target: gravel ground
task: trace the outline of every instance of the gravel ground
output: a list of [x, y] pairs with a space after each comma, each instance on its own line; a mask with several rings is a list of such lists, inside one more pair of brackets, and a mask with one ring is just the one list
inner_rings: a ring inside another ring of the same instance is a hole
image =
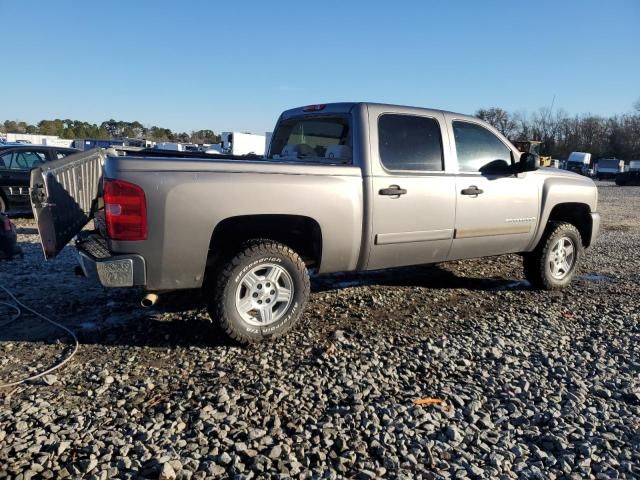
[[[32, 219], [16, 220], [26, 259], [0, 263], [0, 283], [18, 294], [21, 301], [77, 331], [82, 346], [66, 367], [38, 381], [0, 392], [0, 477], [31, 478], [284, 478], [290, 476], [304, 478], [640, 478], [640, 322], [640, 188], [598, 184], [604, 225], [600, 241], [588, 251], [580, 278], [566, 292], [533, 292], [523, 278], [518, 256], [455, 262], [436, 266], [316, 279], [308, 308], [296, 331], [281, 340], [248, 348], [230, 345], [219, 336], [195, 294], [172, 295], [153, 311], [138, 308], [141, 291], [104, 290], [74, 275], [75, 257], [71, 246], [55, 261], [44, 263]], [[11, 323], [0, 320], [0, 380], [9, 381], [46, 368], [69, 351], [69, 339], [32, 315]], [[434, 398], [444, 402], [415, 406], [416, 399]], [[0, 306], [0, 318], [8, 318], [8, 310]]]

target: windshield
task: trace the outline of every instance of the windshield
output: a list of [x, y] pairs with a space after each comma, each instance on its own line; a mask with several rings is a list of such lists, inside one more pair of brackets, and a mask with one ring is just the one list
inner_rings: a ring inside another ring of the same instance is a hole
[[307, 116], [285, 120], [279, 123], [272, 140], [269, 158], [329, 163], [351, 163], [352, 155], [352, 148], [351, 131], [348, 116], [328, 116], [316, 117]]
[[530, 153], [540, 156], [541, 144], [539, 143], [532, 143], [530, 147]]

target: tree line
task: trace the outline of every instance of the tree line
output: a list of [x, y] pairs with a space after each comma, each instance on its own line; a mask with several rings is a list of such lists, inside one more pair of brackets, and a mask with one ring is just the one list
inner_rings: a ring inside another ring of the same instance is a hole
[[126, 138], [145, 139], [157, 142], [208, 143], [220, 143], [220, 136], [211, 130], [206, 129], [190, 132], [174, 132], [170, 129], [156, 126], [146, 127], [137, 121], [129, 122], [111, 119], [98, 124], [68, 119], [55, 119], [53, 120], [42, 120], [35, 125], [20, 121], [6, 120], [0, 124], [0, 133], [18, 133], [48, 135], [58, 136], [65, 139], [72, 139], [93, 138], [97, 139]]
[[564, 111], [550, 108], [542, 108], [531, 114], [520, 112], [512, 113], [498, 107], [485, 108], [477, 111], [475, 115], [489, 123], [511, 140], [538, 140], [545, 143], [540, 153], [560, 159], [566, 159], [571, 151], [590, 152], [593, 158], [617, 158], [625, 160], [640, 159], [640, 99], [635, 103], [633, 112], [606, 117], [587, 114], [571, 116]]

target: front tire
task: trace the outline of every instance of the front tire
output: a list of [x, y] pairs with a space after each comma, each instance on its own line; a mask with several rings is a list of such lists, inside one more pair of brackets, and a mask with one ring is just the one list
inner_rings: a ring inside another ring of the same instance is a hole
[[249, 242], [218, 271], [214, 288], [209, 306], [209, 313], [213, 320], [218, 322], [222, 329], [228, 336], [242, 344], [254, 343], [283, 335], [293, 327], [302, 315], [310, 290], [309, 274], [303, 261], [293, 250], [282, 244], [267, 240], [256, 240]]
[[544, 234], [535, 250], [524, 255], [523, 262], [525, 277], [534, 287], [549, 290], [558, 290], [567, 287], [575, 276], [580, 264], [584, 250], [580, 233], [574, 225], [562, 222], [549, 222]]

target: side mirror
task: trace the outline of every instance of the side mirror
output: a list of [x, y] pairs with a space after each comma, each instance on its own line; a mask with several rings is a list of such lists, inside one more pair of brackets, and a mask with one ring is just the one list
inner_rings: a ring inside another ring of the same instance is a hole
[[513, 175], [514, 171], [512, 167], [507, 161], [499, 159], [490, 162], [486, 164], [479, 169], [479, 172], [484, 175]]
[[521, 154], [518, 164], [518, 171], [521, 172], [533, 171], [537, 170], [540, 166], [540, 161], [538, 156], [528, 152], [525, 152]]

